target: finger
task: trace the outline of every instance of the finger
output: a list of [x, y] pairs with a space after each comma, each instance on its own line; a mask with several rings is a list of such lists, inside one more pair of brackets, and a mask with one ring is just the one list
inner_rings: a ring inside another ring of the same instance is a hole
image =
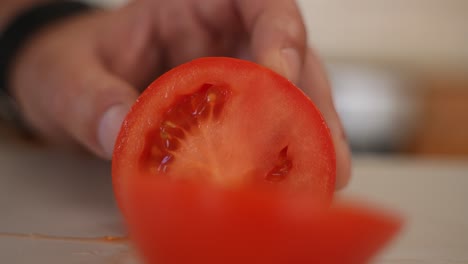
[[305, 27], [299, 10], [294, 0], [235, 0], [242, 20], [250, 37], [250, 47], [253, 59], [257, 62], [266, 66], [274, 70], [294, 82], [297, 82], [302, 69], [305, 52], [307, 45], [307, 40]]
[[[215, 50], [210, 43], [211, 38], [209, 32], [204, 26], [205, 26], [195, 14], [200, 4], [196, 1], [184, 1], [177, 0], [164, 3], [164, 8], [161, 8], [161, 4], [157, 1], [147, 1], [135, 2], [128, 14], [134, 19], [142, 14], [149, 14], [147, 22], [149, 21], [148, 25], [152, 25], [152, 34], [147, 34], [146, 37], [151, 36], [153, 40], [146, 42], [152, 44], [152, 50], [159, 50], [154, 45], [158, 45], [161, 52], [160, 58], [165, 64], [164, 71], [198, 57], [210, 56], [217, 55]], [[137, 29], [142, 27], [142, 22], [133, 26]]]
[[347, 185], [351, 175], [351, 156], [349, 147], [342, 124], [334, 106], [330, 85], [328, 81], [324, 70], [319, 60], [310, 48], [306, 53], [304, 66], [299, 85], [310, 97], [321, 111], [330, 129], [335, 148], [337, 165], [337, 173], [336, 188], [340, 189]]
[[54, 95], [44, 94], [45, 97], [56, 98], [48, 109], [48, 115], [74, 139], [86, 146], [95, 153], [104, 158], [111, 159], [115, 140], [125, 117], [138, 95], [136, 91], [130, 84], [109, 72], [98, 64], [87, 63], [87, 68], [81, 67], [70, 72], [66, 72], [63, 81], [57, 89], [53, 89]]

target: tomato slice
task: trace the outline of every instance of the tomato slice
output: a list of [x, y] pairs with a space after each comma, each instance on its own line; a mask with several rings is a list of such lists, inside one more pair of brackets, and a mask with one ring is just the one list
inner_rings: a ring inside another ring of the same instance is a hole
[[248, 264], [308, 264], [312, 263], [329, 264], [365, 264], [395, 233], [399, 229], [400, 223], [397, 217], [354, 205], [341, 205], [325, 209], [321, 204], [307, 196], [291, 196], [276, 190], [254, 189], [241, 189], [229, 190], [195, 184], [173, 183], [165, 181], [141, 185], [131, 191], [129, 202], [135, 205], [130, 209], [128, 218], [131, 234], [148, 263], [175, 264], [185, 263], [208, 264], [224, 263], [229, 264], [243, 263]]
[[150, 263], [170, 264], [193, 263], [359, 263], [369, 258], [390, 236], [397, 229], [397, 221], [365, 210], [344, 208], [326, 209], [332, 197], [335, 180], [335, 154], [329, 131], [320, 113], [311, 101], [294, 85], [279, 75], [261, 66], [245, 61], [228, 58], [203, 58], [182, 65], [161, 76], [142, 94], [129, 113], [118, 137], [113, 158], [112, 172], [116, 197], [128, 224], [131, 235]]

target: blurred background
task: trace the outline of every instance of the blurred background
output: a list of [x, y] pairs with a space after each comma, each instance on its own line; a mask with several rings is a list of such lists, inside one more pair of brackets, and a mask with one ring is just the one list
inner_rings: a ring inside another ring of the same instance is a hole
[[397, 0], [391, 1], [359, 0], [301, 0], [300, 4], [309, 30], [309, 39], [319, 51], [326, 63], [334, 90], [336, 103], [344, 123], [354, 152], [393, 152], [416, 155], [449, 156], [453, 157], [468, 156], [468, 0]]
[[[336, 104], [343, 121], [354, 152], [389, 153], [458, 157], [463, 156], [468, 157], [468, 0], [395, 0], [391, 1], [379, 0], [299, 0], [308, 30], [310, 42], [319, 52], [326, 64], [334, 91]], [[118, 5], [126, 2], [119, 0], [95, 0], [91, 2], [107, 5]]]
[[[395, 153], [413, 155], [423, 155], [461, 157], [468, 157], [468, 0], [395, 0], [391, 1], [375, 0], [299, 0], [308, 29], [310, 42], [319, 52], [325, 62], [334, 91], [336, 104], [343, 121], [354, 152], [358, 153]], [[117, 6], [125, 3], [125, 0], [87, 0], [89, 2], [106, 6]]]
[[[406, 220], [406, 228], [388, 251], [382, 252], [380, 264], [437, 263], [468, 263], [468, 214], [466, 203], [468, 199], [468, 76], [468, 0], [298, 0], [308, 28], [310, 42], [317, 49], [325, 64], [334, 90], [336, 104], [343, 121], [354, 152], [353, 179], [345, 191], [338, 194], [338, 198], [356, 196], [398, 210]], [[0, 97], [0, 242], [0, 263], [140, 263], [133, 258], [132, 248], [120, 243], [100, 243], [88, 238], [125, 236], [126, 232], [113, 198], [109, 164], [85, 155], [66, 155], [62, 152], [36, 146], [31, 137], [12, 125], [16, 115], [7, 106], [7, 99]], [[89, 0], [89, 2], [112, 7], [124, 4], [127, 0]], [[46, 234], [42, 238], [32, 234]]]

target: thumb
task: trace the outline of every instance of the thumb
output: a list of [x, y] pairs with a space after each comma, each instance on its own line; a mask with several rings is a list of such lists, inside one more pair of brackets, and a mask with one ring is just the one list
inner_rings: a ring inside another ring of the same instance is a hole
[[111, 73], [102, 67], [96, 65], [85, 70], [81, 69], [79, 75], [74, 78], [66, 78], [67, 83], [63, 85], [61, 91], [57, 93], [57, 101], [61, 103], [54, 104], [49, 109], [57, 124], [74, 139], [85, 146], [98, 155], [104, 158], [110, 159], [112, 155], [114, 144], [122, 123], [131, 106], [135, 101], [138, 95], [137, 91], [127, 82]]

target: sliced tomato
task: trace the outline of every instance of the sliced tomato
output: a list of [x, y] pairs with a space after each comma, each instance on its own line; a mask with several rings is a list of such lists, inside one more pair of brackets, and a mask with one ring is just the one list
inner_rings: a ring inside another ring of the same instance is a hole
[[170, 264], [191, 263], [310, 263], [359, 263], [369, 257], [395, 230], [396, 222], [370, 213], [346, 209], [325, 209], [332, 197], [335, 180], [335, 154], [329, 131], [320, 113], [311, 101], [293, 84], [270, 70], [250, 62], [228, 58], [206, 58], [193, 61], [173, 69], [156, 80], [140, 97], [128, 115], [118, 137], [114, 154], [112, 171], [116, 196], [128, 224], [131, 235], [150, 263]]
[[241, 189], [229, 190], [194, 184], [172, 183], [162, 181], [143, 185], [135, 189], [128, 198], [130, 203], [134, 204], [127, 219], [134, 239], [148, 263], [173, 264], [187, 263], [204, 264], [235, 264], [239, 263], [250, 264], [360, 264], [367, 263], [376, 253], [397, 231], [400, 224], [398, 218], [368, 209], [349, 205], [334, 206], [329, 209], [307, 196], [291, 196], [277, 190]]

